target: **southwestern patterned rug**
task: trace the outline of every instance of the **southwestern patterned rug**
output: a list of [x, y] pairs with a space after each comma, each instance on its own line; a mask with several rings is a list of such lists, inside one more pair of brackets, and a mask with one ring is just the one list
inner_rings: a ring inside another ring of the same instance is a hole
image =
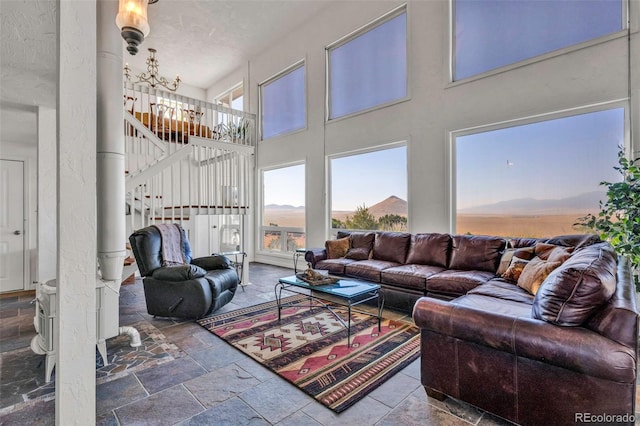
[[[419, 356], [420, 342], [419, 329], [410, 322], [383, 318], [379, 333], [376, 317], [352, 312], [351, 323], [351, 347], [347, 347], [347, 331], [329, 310], [318, 305], [310, 307], [305, 296], [284, 297], [282, 303], [301, 302], [305, 303], [282, 308], [282, 320], [278, 322], [276, 301], [269, 302], [198, 320], [199, 324], [295, 385], [329, 408], [338, 413], [348, 408], [414, 360]], [[346, 321], [346, 309], [336, 312]]]

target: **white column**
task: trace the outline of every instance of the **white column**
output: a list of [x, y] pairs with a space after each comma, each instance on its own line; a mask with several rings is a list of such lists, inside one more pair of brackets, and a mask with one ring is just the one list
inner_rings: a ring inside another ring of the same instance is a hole
[[56, 277], [57, 242], [56, 227], [56, 197], [57, 191], [56, 180], [56, 110], [51, 108], [39, 107], [37, 113], [37, 131], [38, 135], [37, 156], [37, 174], [38, 178], [37, 185], [37, 269], [35, 280], [45, 282]]
[[118, 0], [102, 0], [98, 2], [97, 17], [97, 28], [98, 32], [97, 47], [97, 131], [97, 172], [98, 196], [97, 200], [98, 236], [98, 260], [103, 280], [116, 281], [118, 289], [121, 282], [123, 263], [126, 257], [125, 240], [125, 180], [123, 123], [124, 119], [123, 96], [123, 67], [122, 52], [123, 42], [114, 19], [118, 11]]
[[96, 136], [96, 0], [58, 0], [58, 94], [57, 98], [58, 136], [58, 199], [57, 214], [58, 228], [57, 319], [59, 333], [56, 337], [58, 356], [56, 364], [56, 425], [90, 425], [95, 423], [96, 410], [95, 399], [96, 291]]

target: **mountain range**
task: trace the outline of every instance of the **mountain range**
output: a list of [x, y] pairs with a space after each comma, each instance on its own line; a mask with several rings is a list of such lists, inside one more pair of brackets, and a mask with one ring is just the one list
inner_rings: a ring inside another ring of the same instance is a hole
[[544, 199], [524, 198], [508, 200], [490, 204], [475, 206], [457, 210], [462, 214], [505, 215], [524, 214], [528, 215], [535, 214], [558, 214], [575, 213], [584, 214], [597, 211], [599, 208], [599, 200], [606, 200], [606, 193], [603, 191], [592, 191], [574, 196], [557, 199]]
[[[606, 193], [602, 191], [592, 191], [574, 196], [557, 199], [546, 199], [524, 198], [515, 199], [461, 209], [457, 209], [459, 214], [487, 215], [522, 215], [577, 214], [584, 214], [599, 210], [599, 200], [606, 200]], [[408, 205], [407, 201], [393, 195], [367, 208], [376, 219], [387, 214], [394, 214], [407, 217]], [[304, 211], [304, 206], [270, 204], [265, 206], [265, 210], [298, 211]], [[334, 211], [334, 216], [352, 215], [354, 211]]]
[[[394, 214], [406, 217], [408, 210], [408, 205], [407, 201], [393, 195], [367, 208], [374, 217], [378, 218], [387, 214]], [[283, 205], [277, 204], [267, 204], [264, 208], [272, 211], [276, 210], [283, 211], [304, 211], [304, 206]], [[343, 215], [352, 215], [354, 211], [341, 211], [333, 213], [339, 213]]]

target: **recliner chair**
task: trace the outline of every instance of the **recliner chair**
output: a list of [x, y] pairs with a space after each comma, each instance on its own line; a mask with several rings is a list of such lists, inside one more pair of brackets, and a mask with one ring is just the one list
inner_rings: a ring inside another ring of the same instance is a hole
[[182, 238], [182, 253], [185, 263], [177, 266], [162, 266], [163, 259], [162, 250], [162, 236], [158, 228], [152, 225], [135, 231], [129, 238], [130, 244], [143, 280], [144, 290], [148, 313], [155, 316], [187, 318], [200, 318], [220, 308], [232, 300], [239, 282], [238, 276], [229, 259], [221, 255], [214, 255], [192, 259], [190, 245], [184, 229], [178, 225]]

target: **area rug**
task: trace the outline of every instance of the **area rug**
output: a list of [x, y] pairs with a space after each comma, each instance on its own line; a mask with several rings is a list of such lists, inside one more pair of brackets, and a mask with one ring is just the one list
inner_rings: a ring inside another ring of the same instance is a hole
[[[410, 322], [383, 318], [378, 333], [377, 318], [364, 314], [351, 312], [351, 346], [347, 347], [347, 330], [328, 309], [315, 305], [310, 307], [305, 296], [283, 297], [283, 303], [300, 302], [301, 304], [282, 308], [280, 323], [277, 317], [277, 303], [273, 301], [201, 319], [196, 322], [296, 386], [329, 408], [338, 413], [345, 410], [413, 361], [418, 358], [420, 346], [419, 329]], [[336, 311], [343, 320], [347, 319], [346, 309]]]

